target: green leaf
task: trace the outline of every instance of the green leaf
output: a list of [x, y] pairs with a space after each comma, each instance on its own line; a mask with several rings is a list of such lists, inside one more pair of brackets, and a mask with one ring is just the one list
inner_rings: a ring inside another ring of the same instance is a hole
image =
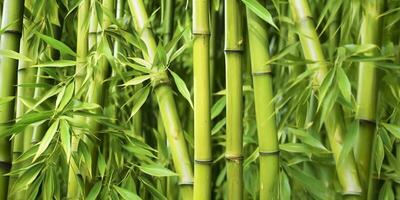
[[137, 195], [126, 189], [116, 186], [114, 186], [114, 187], [117, 192], [123, 199], [128, 200], [141, 200], [141, 198]]
[[42, 165], [33, 165], [27, 169], [17, 180], [14, 184], [12, 191], [12, 193], [18, 192], [28, 187], [37, 177], [41, 171], [42, 169]]
[[150, 165], [144, 165], [138, 166], [141, 171], [147, 174], [158, 177], [175, 176], [177, 176], [177, 174], [168, 169], [156, 164], [152, 164]]
[[226, 102], [226, 98], [227, 97], [223, 96], [212, 106], [211, 111], [211, 119], [213, 119], [219, 115], [223, 110], [225, 108]]
[[32, 62], [32, 60], [24, 55], [11, 50], [5, 49], [0, 49], [0, 55], [6, 57], [11, 58], [16, 60], [20, 60], [30, 62]]
[[131, 118], [136, 114], [146, 101], [148, 96], [149, 96], [150, 91], [150, 87], [145, 87], [136, 92], [133, 98], [135, 100], [134, 105], [131, 112], [130, 117]]
[[41, 142], [40, 143], [38, 150], [33, 160], [34, 161], [45, 151], [51, 142], [54, 136], [57, 131], [59, 124], [60, 120], [58, 118], [57, 120], [53, 122], [51, 126], [49, 127], [44, 136]]
[[98, 181], [91, 189], [89, 193], [86, 198], [86, 200], [96, 200], [97, 197], [101, 190], [102, 183], [100, 182], [102, 181]]
[[192, 108], [193, 108], [193, 104], [191, 100], [191, 96], [189, 91], [185, 83], [177, 74], [172, 71], [170, 71], [173, 77], [175, 83], [179, 91], [189, 103]]
[[381, 170], [385, 154], [384, 149], [383, 143], [381, 138], [380, 134], [377, 135], [376, 144], [375, 157], [375, 161], [376, 171], [378, 175], [378, 179], [380, 176]]
[[68, 46], [62, 42], [51, 37], [44, 35], [40, 33], [36, 33], [38, 37], [45, 41], [48, 44], [54, 48], [58, 50], [62, 53], [68, 54], [74, 56], [76, 56], [76, 53]]
[[98, 157], [97, 164], [99, 172], [101, 177], [105, 177], [104, 176], [106, 169], [106, 162], [104, 156], [101, 152], [99, 152]]
[[68, 123], [65, 119], [61, 119], [60, 122], [60, 134], [61, 144], [66, 154], [67, 161], [69, 164], [69, 160], [71, 156], [71, 142], [70, 131], [70, 127]]
[[4, 97], [0, 97], [0, 105], [7, 103], [15, 99], [15, 97], [13, 96], [6, 96]]
[[58, 60], [54, 61], [32, 65], [32, 67], [39, 67], [37, 68], [44, 67], [55, 67], [60, 68], [65, 67], [74, 66], [76, 65], [76, 61], [72, 60]]
[[400, 127], [396, 125], [384, 123], [381, 124], [385, 127], [385, 129], [388, 131], [394, 136], [398, 139], [400, 139]]
[[57, 110], [61, 110], [65, 108], [65, 107], [71, 100], [73, 96], [75, 87], [74, 81], [71, 82], [71, 83], [66, 86], [59, 104], [57, 105], [56, 106]]
[[256, 0], [242, 0], [242, 1], [246, 6], [248, 8], [259, 17], [272, 26], [276, 29], [279, 30], [278, 28], [273, 21], [273, 19], [269, 11], [262, 5]]
[[339, 88], [342, 94], [346, 100], [346, 101], [350, 102], [351, 100], [351, 85], [349, 80], [345, 72], [342, 67], [337, 67], [337, 79]]
[[345, 137], [341, 152], [340, 153], [338, 160], [338, 165], [343, 165], [347, 159], [349, 154], [353, 148], [353, 147], [356, 142], [358, 132], [359, 128], [359, 122], [357, 121], [355, 121], [351, 124], [350, 129], [346, 135], [345, 133]]
[[141, 83], [151, 78], [153, 76], [149, 75], [141, 75], [143, 76], [138, 76], [130, 80], [123, 84], [123, 86], [127, 86], [136, 85]]

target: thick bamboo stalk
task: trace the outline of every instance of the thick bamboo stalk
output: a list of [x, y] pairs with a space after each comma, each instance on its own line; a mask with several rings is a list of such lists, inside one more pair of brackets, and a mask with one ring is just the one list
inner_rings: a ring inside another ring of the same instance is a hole
[[[317, 70], [314, 76], [313, 81], [314, 88], [316, 91], [321, 84], [328, 71], [328, 67], [325, 62], [325, 58], [322, 49], [321, 45], [312, 20], [312, 16], [310, 10], [307, 0], [289, 0], [290, 5], [294, 21], [296, 22], [298, 28], [300, 41], [301, 42], [305, 58], [314, 62], [316, 62], [308, 65], [309, 70]], [[347, 198], [357, 198], [361, 193], [361, 188], [354, 159], [353, 153], [351, 153], [344, 163], [341, 165], [336, 164], [336, 169], [341, 186], [343, 195]], [[343, 147], [343, 142], [345, 128], [343, 116], [343, 112], [339, 106], [340, 105], [335, 105], [330, 113], [324, 123], [335, 160], [337, 161]]]
[[243, 105], [242, 104], [242, 63], [243, 41], [241, 22], [240, 2], [237, 0], [225, 0], [225, 56], [226, 78], [226, 149], [225, 156], [227, 160], [227, 169], [228, 199], [236, 200], [243, 199], [243, 158], [242, 151], [243, 145], [242, 140], [242, 115], [243, 117], [242, 109]]
[[[88, 24], [87, 19], [89, 11], [90, 4], [90, 0], [84, 0], [80, 2], [78, 10], [77, 36], [77, 48], [76, 50], [77, 54], [76, 58], [77, 62], [75, 70], [76, 75], [75, 80], [75, 94], [78, 94], [82, 86], [84, 80], [86, 69], [86, 64], [88, 49]], [[77, 164], [72, 157], [70, 160], [69, 167], [68, 187], [67, 194], [67, 199], [77, 199], [81, 197], [81, 193], [78, 182], [78, 174]], [[75, 131], [75, 134], [72, 135], [71, 149], [73, 153], [76, 153], [81, 135], [80, 135], [79, 131]], [[74, 116], [78, 120], [85, 121], [85, 118], [78, 116]]]
[[[376, 123], [377, 92], [377, 82], [376, 67], [374, 62], [360, 62], [358, 76], [358, 89], [357, 98], [358, 110], [356, 114], [356, 119], [360, 121], [360, 126], [357, 141], [355, 147], [355, 156], [357, 160], [357, 165], [361, 182], [363, 187], [363, 197], [368, 196], [368, 188], [370, 183], [372, 154], [375, 138]], [[379, 16], [385, 0], [368, 0], [363, 6], [364, 10], [360, 34], [361, 44], [374, 44], [378, 46], [380, 45], [381, 31], [381, 19]], [[377, 48], [365, 53], [368, 56], [372, 56], [377, 54], [378, 50]]]
[[[6, 31], [1, 36], [0, 50], [12, 50], [18, 52], [21, 34], [23, 19], [24, 0], [4, 0], [3, 5], [3, 13], [1, 27], [2, 29], [6, 28]], [[2, 56], [1, 55], [0, 66], [0, 98], [4, 97], [15, 96], [15, 91], [17, 68], [18, 64], [17, 60]], [[6, 199], [8, 192], [8, 178], [5, 174], [9, 172], [11, 161], [10, 145], [9, 138], [2, 138], [0, 142], [0, 199]], [[14, 101], [10, 101], [1, 105], [0, 106], [0, 133], [4, 132], [7, 128], [6, 125], [9, 125], [14, 115]]]
[[259, 148], [260, 170], [260, 199], [276, 199], [279, 176], [278, 138], [275, 117], [275, 112], [273, 100], [273, 91], [271, 71], [270, 66], [265, 64], [269, 58], [268, 46], [267, 29], [266, 24], [262, 19], [258, 17], [251, 11], [247, 8], [247, 21], [249, 42], [249, 46], [253, 79], [254, 97]]
[[210, 40], [209, 19], [210, 7], [209, 9], [210, 1], [208, 0], [193, 0], [193, 35], [194, 39], [193, 44], [193, 54], [194, 98], [194, 146], [195, 150], [194, 155], [195, 162], [194, 175], [194, 199], [204, 199], [206, 200], [211, 198], [211, 172], [212, 156], [210, 126], [211, 117], [210, 112], [210, 63], [209, 54]]
[[[180, 178], [181, 195], [183, 199], [193, 199], [193, 191], [192, 187], [193, 183], [193, 175], [192, 168], [185, 140], [183, 134], [183, 130], [177, 111], [171, 88], [168, 84], [169, 80], [167, 73], [164, 71], [160, 71], [158, 76], [152, 78], [155, 93], [159, 106], [160, 112], [167, 136], [172, 156], [175, 169]], [[156, 50], [156, 43], [153, 34], [148, 25], [148, 17], [143, 2], [140, 0], [129, 0], [128, 3], [134, 22], [136, 31], [141, 34], [141, 38], [145, 43], [147, 48], [147, 52], [143, 52], [143, 56], [148, 62], [152, 63], [154, 59]]]
[[[35, 75], [37, 70], [35, 68], [31, 68], [32, 62], [20, 60], [18, 65], [17, 82], [18, 83], [16, 99], [16, 121], [25, 114], [28, 109], [23, 103], [22, 98], [31, 98], [34, 94], [34, 90], [31, 88], [20, 86], [23, 84], [30, 84], [35, 83]], [[12, 143], [12, 158], [13, 162], [26, 150], [25, 146], [25, 142], [30, 143], [30, 138], [32, 134], [33, 127], [27, 127], [23, 132], [18, 134], [13, 138]], [[33, 40], [28, 40], [27, 35], [30, 30], [24, 29], [20, 44], [20, 53], [30, 58], [34, 59], [37, 48], [38, 43], [34, 43]], [[24, 191], [16, 193], [8, 197], [15, 199], [24, 199]], [[12, 190], [15, 182], [19, 175], [15, 175], [10, 177], [9, 189]], [[23, 163], [17, 164], [12, 164], [12, 170], [17, 170], [22, 167]], [[26, 142], [25, 137], [27, 140]]]

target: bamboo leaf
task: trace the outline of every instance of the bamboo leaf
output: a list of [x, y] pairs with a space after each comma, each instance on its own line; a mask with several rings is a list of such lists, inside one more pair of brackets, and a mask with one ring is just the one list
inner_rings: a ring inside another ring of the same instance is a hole
[[337, 79], [339, 88], [342, 94], [346, 100], [346, 101], [350, 102], [351, 100], [351, 85], [349, 80], [345, 72], [342, 68], [343, 67], [337, 67]]
[[147, 174], [158, 177], [175, 176], [177, 176], [177, 174], [159, 165], [155, 164], [150, 164], [152, 165], [144, 165], [138, 166], [141, 171]]
[[135, 103], [133, 107], [131, 112], [130, 117], [131, 118], [136, 114], [146, 101], [149, 95], [150, 91], [150, 87], [146, 87], [139, 90], [139, 91], [135, 93], [134, 97]]
[[57, 131], [59, 124], [60, 120], [58, 118], [56, 121], [52, 123], [52, 124], [46, 132], [41, 142], [40, 143], [38, 150], [36, 153], [35, 157], [33, 159], [34, 162], [47, 148], [51, 142], [54, 136]]
[[60, 68], [65, 67], [74, 66], [76, 65], [76, 61], [72, 60], [57, 60], [55, 61], [47, 62], [34, 65], [31, 66], [34, 67], [39, 67], [37, 68], [44, 67], [54, 67], [58, 68], [58, 67]]
[[16, 60], [20, 60], [29, 62], [33, 62], [32, 60], [24, 55], [14, 51], [6, 49], [0, 49], [0, 55], [6, 57], [11, 58]]
[[141, 200], [141, 198], [137, 195], [126, 189], [116, 186], [114, 186], [115, 189], [122, 198], [126, 200]]
[[104, 176], [106, 169], [107, 165], [106, 167], [106, 162], [104, 156], [101, 152], [99, 152], [98, 157], [97, 164], [99, 172], [101, 177], [105, 177]]
[[136, 85], [142, 83], [147, 80], [151, 78], [151, 75], [141, 75], [143, 76], [138, 76], [130, 80], [123, 84], [123, 86], [127, 86]]
[[170, 71], [173, 77], [175, 83], [179, 91], [189, 103], [193, 110], [193, 104], [191, 100], [191, 96], [189, 91], [185, 83], [177, 74], [172, 71]]
[[273, 19], [269, 11], [257, 1], [255, 0], [242, 0], [242, 1], [246, 6], [248, 8], [253, 12], [259, 17], [272, 26], [276, 29], [279, 30], [278, 28], [273, 21]]
[[394, 136], [398, 139], [400, 139], [400, 127], [396, 125], [384, 123], [382, 123], [382, 124], [387, 131], [388, 131]]
[[42, 34], [37, 32], [36, 35], [43, 40], [48, 44], [54, 48], [58, 50], [62, 53], [68, 54], [74, 56], [76, 56], [76, 53], [68, 46], [62, 42], [53, 38]]
[[99, 195], [99, 192], [100, 194], [102, 184], [101, 181], [98, 181], [91, 189], [88, 195], [86, 196], [86, 200], [96, 200], [98, 195]]
[[15, 99], [15, 97], [13, 96], [6, 96], [4, 97], [0, 97], [0, 105], [7, 103]]
[[60, 134], [61, 144], [64, 150], [66, 155], [67, 161], [69, 164], [69, 160], [71, 156], [71, 140], [70, 131], [70, 127], [67, 121], [63, 119], [61, 119], [60, 122]]
[[37, 177], [41, 171], [42, 169], [42, 165], [34, 165], [32, 166], [31, 166], [19, 177], [13, 186], [12, 192], [10, 193], [15, 193], [20, 191], [28, 187]]
[[347, 159], [349, 154], [353, 148], [355, 143], [356, 143], [357, 136], [359, 129], [359, 123], [360, 122], [356, 121], [351, 124], [350, 129], [346, 135], [345, 136], [344, 143], [338, 159], [338, 161], [337, 161], [339, 166], [344, 164]]

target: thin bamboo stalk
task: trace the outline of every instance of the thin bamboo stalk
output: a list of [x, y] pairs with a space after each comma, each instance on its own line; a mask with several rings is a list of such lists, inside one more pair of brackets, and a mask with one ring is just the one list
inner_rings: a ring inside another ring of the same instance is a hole
[[[18, 52], [21, 34], [23, 19], [24, 0], [4, 0], [2, 18], [1, 29], [6, 29], [4, 33], [0, 36], [1, 38], [0, 49], [5, 50], [12, 50]], [[15, 88], [18, 63], [17, 60], [9, 58], [5, 56], [1, 56], [0, 65], [0, 98], [4, 97], [15, 96]], [[7, 199], [8, 183], [9, 179], [6, 175], [9, 171], [11, 164], [11, 152], [9, 138], [4, 138], [0, 140], [1, 151], [0, 149], [0, 199]], [[5, 125], [9, 125], [14, 115], [14, 100], [0, 105], [0, 133], [4, 132], [7, 128]]]
[[270, 66], [265, 64], [269, 60], [268, 43], [268, 39], [266, 23], [247, 8], [247, 20], [249, 43], [253, 81], [255, 107], [257, 128], [259, 145], [260, 173], [260, 199], [276, 199], [277, 195], [277, 188], [279, 177], [278, 138], [275, 117], [275, 112], [273, 100], [273, 91], [271, 71]]
[[[366, 198], [368, 194], [368, 188], [370, 183], [372, 154], [375, 138], [376, 124], [375, 126], [376, 118], [377, 96], [377, 82], [376, 67], [374, 62], [360, 62], [359, 64], [357, 97], [358, 111], [356, 114], [356, 118], [360, 123], [359, 131], [357, 141], [355, 147], [355, 158], [358, 160], [357, 165], [361, 182], [363, 187], [363, 197]], [[379, 16], [383, 7], [384, 1], [382, 0], [371, 0], [366, 2], [363, 6], [364, 10], [360, 34], [361, 44], [375, 44], [379, 48], [381, 35], [381, 19]], [[378, 50], [377, 48], [365, 53], [368, 56], [372, 56], [377, 54]]]
[[241, 13], [240, 9], [241, 3], [237, 0], [225, 0], [225, 55], [226, 77], [226, 149], [225, 156], [227, 161], [226, 165], [227, 169], [228, 199], [236, 200], [243, 199], [243, 159], [242, 150], [243, 142], [242, 129], [243, 125], [242, 118], [243, 115], [242, 110], [243, 105], [242, 101], [242, 63], [243, 41], [241, 22]]
[[[88, 49], [88, 24], [87, 19], [89, 13], [90, 1], [88, 0], [81, 1], [78, 9], [77, 36], [77, 56], [76, 58], [77, 62], [75, 70], [76, 75], [75, 80], [75, 94], [79, 94], [79, 91], [82, 87], [85, 75]], [[69, 167], [68, 186], [67, 195], [67, 199], [80, 199], [82, 191], [80, 189], [78, 182], [78, 172], [77, 163], [75, 163], [74, 159], [70, 159]], [[80, 135], [79, 131], [75, 131], [72, 136], [71, 149], [73, 153], [76, 153], [81, 135]], [[85, 118], [78, 116], [74, 116], [78, 120], [85, 121]]]
[[174, 11], [175, 0], [166, 0], [165, 3], [165, 7], [163, 19], [163, 40], [165, 44], [172, 38], [173, 30]]
[[[193, 191], [192, 187], [193, 183], [193, 175], [192, 168], [185, 140], [183, 134], [182, 126], [178, 116], [175, 101], [173, 97], [171, 87], [167, 84], [169, 80], [167, 73], [164, 71], [159, 71], [159, 75], [152, 78], [154, 90], [159, 106], [161, 116], [165, 129], [167, 135], [167, 139], [169, 143], [175, 169], [179, 175], [180, 179], [180, 188], [182, 199], [193, 199]], [[147, 52], [143, 52], [143, 56], [148, 62], [152, 63], [154, 59], [156, 50], [156, 43], [153, 34], [148, 25], [148, 17], [143, 2], [140, 0], [130, 0], [128, 3], [134, 22], [136, 31], [141, 34], [141, 38], [145, 43], [147, 48]]]
[[210, 128], [211, 115], [210, 114], [210, 60], [209, 58], [210, 54], [209, 50], [210, 44], [209, 18], [210, 10], [209, 6], [210, 2], [209, 0], [193, 0], [193, 54], [194, 98], [194, 146], [195, 150], [194, 155], [195, 162], [194, 175], [194, 199], [211, 199], [211, 176], [212, 152]]
[[[319, 39], [315, 29], [315, 25], [313, 24], [312, 17], [307, 0], [291, 0], [289, 1], [293, 17], [297, 25], [299, 33], [300, 42], [301, 42], [305, 58], [314, 62], [316, 62], [308, 65], [309, 70], [317, 70], [313, 78], [313, 86], [316, 91], [321, 84], [328, 71], [328, 67], [325, 63], [325, 59]], [[341, 165], [336, 164], [336, 169], [340, 183], [342, 187], [342, 194], [347, 198], [358, 198], [362, 191], [359, 180], [353, 154], [352, 152], [345, 162]], [[343, 147], [343, 140], [345, 129], [343, 117], [343, 112], [339, 106], [340, 105], [335, 105], [324, 123], [335, 160], [337, 161]]]

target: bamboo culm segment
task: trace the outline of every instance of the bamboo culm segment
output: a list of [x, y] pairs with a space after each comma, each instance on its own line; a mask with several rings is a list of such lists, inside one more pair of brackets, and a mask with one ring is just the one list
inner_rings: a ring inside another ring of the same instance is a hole
[[254, 97], [255, 105], [256, 118], [260, 156], [260, 199], [275, 199], [277, 194], [277, 188], [279, 177], [278, 138], [275, 117], [275, 112], [273, 100], [273, 92], [271, 72], [271, 67], [265, 64], [269, 58], [268, 46], [267, 29], [266, 24], [262, 19], [258, 17], [251, 11], [247, 8], [247, 20], [249, 43], [250, 55], [253, 78]]
[[[328, 71], [328, 67], [325, 63], [325, 59], [314, 24], [312, 21], [312, 17], [307, 0], [290, 0], [289, 3], [291, 8], [292, 16], [298, 28], [300, 40], [305, 58], [315, 62], [306, 66], [311, 70], [317, 70], [313, 79], [313, 86], [316, 91], [321, 84]], [[339, 105], [334, 105], [330, 114], [324, 122], [330, 144], [335, 159], [337, 162], [343, 147], [343, 142], [345, 130], [343, 115], [343, 112]], [[336, 169], [339, 180], [342, 187], [342, 192], [344, 196], [351, 196], [351, 198], [358, 198], [362, 191], [358, 176], [357, 168], [354, 159], [353, 153], [351, 152], [344, 163], [341, 165], [336, 164]]]
[[[186, 142], [183, 135], [183, 130], [181, 125], [171, 87], [167, 84], [162, 84], [169, 81], [168, 74], [164, 71], [160, 71], [158, 76], [152, 78], [153, 83], [155, 84], [154, 91], [157, 98], [161, 116], [166, 133], [175, 169], [179, 175], [180, 181], [180, 187], [181, 197], [184, 199], [193, 199], [193, 173]], [[156, 43], [153, 34], [148, 26], [148, 17], [142, 0], [129, 0], [128, 3], [133, 19], [136, 31], [141, 34], [141, 38], [145, 43], [147, 48], [147, 52], [143, 52], [144, 57], [148, 62], [152, 63], [154, 59], [156, 50]]]
[[212, 158], [210, 125], [211, 121], [210, 108], [210, 57], [209, 59], [210, 51], [209, 52], [210, 44], [209, 17], [209, 7], [210, 3], [209, 0], [193, 0], [193, 35], [194, 39], [193, 44], [193, 60], [194, 92], [194, 146], [195, 150], [194, 157], [195, 161], [194, 176], [194, 199], [211, 199], [211, 184], [212, 180], [211, 173]]
[[[77, 59], [76, 57], [77, 62], [75, 70], [75, 94], [78, 95], [83, 83], [86, 70], [86, 59], [88, 51], [88, 25], [87, 21], [89, 13], [90, 1], [88, 0], [83, 0], [80, 4], [78, 10], [77, 36]], [[81, 192], [79, 188], [78, 179], [78, 168], [77, 164], [71, 157], [69, 164], [69, 171], [68, 184], [67, 199], [77, 199], [81, 197]], [[76, 153], [81, 135], [80, 131], [75, 131], [75, 134], [72, 135], [72, 139], [71, 146], [72, 153]], [[85, 121], [85, 118], [81, 116], [75, 116], [73, 117], [80, 121]]]
[[[24, 0], [3, 0], [3, 13], [1, 27], [2, 29], [6, 28], [5, 32], [1, 34], [1, 38], [0, 49], [5, 50], [19, 51], [19, 46], [23, 20]], [[15, 90], [18, 62], [18, 61], [1, 55], [0, 68], [0, 97], [9, 97], [15, 95]], [[0, 151], [0, 199], [7, 199], [9, 178], [5, 175], [9, 172], [11, 163], [11, 152], [9, 138], [2, 138], [0, 141], [1, 150]], [[14, 100], [0, 105], [0, 124], [10, 124], [14, 114]], [[0, 133], [6, 130], [6, 126], [2, 125], [0, 128]]]
[[[32, 133], [33, 127], [27, 127], [23, 132], [16, 134], [12, 141], [12, 156], [13, 164], [11, 170], [14, 171], [19, 169], [23, 167], [24, 163], [14, 163], [19, 156], [24, 152], [25, 152], [30, 144], [32, 137]], [[37, 69], [31, 68], [32, 62], [28, 61], [24, 61], [20, 60], [18, 66], [17, 81], [18, 85], [35, 83], [35, 77]], [[16, 120], [23, 116], [28, 109], [23, 102], [23, 98], [30, 98], [35, 94], [33, 89], [26, 87], [20, 86], [17, 87], [16, 104]], [[37, 52], [37, 45], [33, 46], [31, 44], [39, 44], [27, 39], [27, 30], [25, 29], [22, 36], [20, 46], [20, 53], [26, 56], [31, 58], [36, 57], [34, 52]], [[18, 178], [18, 174], [14, 176], [10, 176], [9, 188], [10, 198], [17, 199], [24, 199], [25, 190], [11, 195], [12, 188], [15, 187], [15, 182]]]
[[225, 156], [227, 160], [226, 164], [227, 168], [228, 199], [233, 200], [238, 200], [243, 199], [243, 157], [242, 152], [243, 146], [242, 129], [243, 125], [242, 118], [242, 97], [242, 62], [243, 40], [241, 22], [241, 3], [237, 0], [225, 0], [225, 56], [226, 78], [226, 149]]
[[[374, 62], [360, 62], [358, 76], [358, 89], [357, 98], [358, 110], [356, 114], [356, 119], [360, 121], [359, 133], [355, 147], [355, 156], [358, 161], [357, 161], [360, 179], [363, 184], [363, 197], [367, 197], [370, 182], [372, 155], [375, 137], [375, 129], [377, 98], [377, 82], [376, 67]], [[367, 56], [372, 56], [377, 55], [380, 44], [381, 32], [381, 19], [379, 16], [383, 7], [384, 1], [382, 0], [373, 0], [371, 1], [367, 1], [363, 7], [364, 9], [360, 34], [361, 44], [374, 44], [378, 47], [364, 54]]]

